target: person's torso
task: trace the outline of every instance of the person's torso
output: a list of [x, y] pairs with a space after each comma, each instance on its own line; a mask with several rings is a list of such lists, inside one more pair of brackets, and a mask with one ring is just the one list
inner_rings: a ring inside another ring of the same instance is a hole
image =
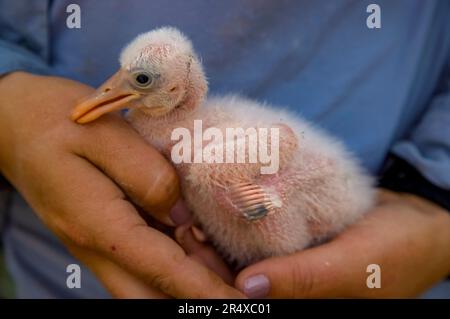
[[246, 0], [214, 1], [193, 0], [149, 1], [141, 0], [77, 1], [81, 9], [81, 29], [69, 29], [66, 24], [68, 6], [73, 0], [52, 0], [48, 15], [37, 16], [41, 9], [37, 4], [27, 26], [39, 34], [39, 19], [48, 21], [49, 29], [46, 54], [56, 75], [67, 77], [95, 86], [100, 84], [119, 67], [118, 60], [121, 49], [138, 34], [165, 25], [175, 26], [190, 37], [204, 64], [209, 81], [210, 94], [237, 93], [273, 104], [288, 107], [342, 139], [362, 160], [365, 165], [375, 173], [393, 142], [406, 133], [424, 110], [438, 83], [440, 75], [448, 60], [450, 43], [450, 2], [445, 0], [424, 1], [420, 0], [381, 0], [377, 2], [381, 9], [381, 29], [369, 29], [366, 24], [369, 1]]

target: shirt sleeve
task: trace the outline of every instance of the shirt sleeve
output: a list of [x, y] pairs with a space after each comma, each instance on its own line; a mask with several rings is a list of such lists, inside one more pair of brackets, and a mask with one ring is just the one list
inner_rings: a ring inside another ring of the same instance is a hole
[[45, 61], [37, 55], [31, 52], [24, 48], [19, 45], [0, 39], [0, 76], [14, 71], [26, 71], [31, 73], [42, 74], [49, 74], [49, 68]]
[[[0, 77], [8, 73], [16, 71], [24, 71], [37, 74], [50, 74], [50, 68], [48, 64], [48, 25], [45, 23], [48, 5], [47, 1], [42, 0], [30, 2], [27, 8], [29, 10], [24, 10], [23, 2], [17, 1], [13, 2], [9, 1], [0, 0]], [[0, 191], [11, 187], [7, 181], [0, 175]], [[16, 22], [21, 21], [21, 24]]]
[[413, 130], [406, 139], [400, 141], [394, 145], [392, 150], [394, 154], [405, 160], [412, 165], [426, 178], [435, 185], [446, 190], [450, 190], [450, 62], [449, 62], [442, 78], [443, 79], [427, 110], [422, 117]]
[[10, 1], [0, 0], [0, 76], [13, 71], [25, 71], [40, 74], [49, 74], [49, 47], [48, 43], [49, 39], [48, 12], [49, 4], [48, 0], [31, 1], [25, 6], [22, 1]]

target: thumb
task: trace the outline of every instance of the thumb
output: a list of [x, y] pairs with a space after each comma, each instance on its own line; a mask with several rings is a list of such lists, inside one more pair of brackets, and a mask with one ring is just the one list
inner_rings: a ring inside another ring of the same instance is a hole
[[317, 252], [315, 248], [310, 250], [297, 253], [292, 255], [267, 259], [250, 266], [242, 270], [238, 275], [235, 282], [235, 286], [249, 298], [310, 298], [325, 297], [338, 294], [336, 285], [330, 292], [330, 283], [336, 284], [338, 278], [337, 273], [333, 267], [336, 263], [332, 256], [327, 256]]
[[175, 226], [185, 222], [189, 219], [189, 212], [183, 207], [182, 203], [175, 204], [180, 195], [179, 179], [173, 166], [158, 150], [151, 146], [123, 120], [117, 116], [110, 115], [88, 125], [78, 127], [81, 136], [75, 143], [75, 151], [77, 155], [87, 159], [101, 170], [120, 187], [131, 201], [164, 225]]

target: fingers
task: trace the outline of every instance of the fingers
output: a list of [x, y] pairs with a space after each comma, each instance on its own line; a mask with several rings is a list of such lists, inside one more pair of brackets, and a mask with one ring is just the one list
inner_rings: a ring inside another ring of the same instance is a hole
[[227, 284], [232, 285], [234, 281], [234, 276], [226, 264], [222, 259], [215, 251], [213, 247], [203, 242], [198, 241], [193, 227], [189, 225], [178, 226], [175, 232], [175, 237], [177, 241], [189, 256], [201, 263], [220, 276]]
[[62, 182], [59, 177], [52, 188], [53, 194], [52, 198], [64, 198], [62, 212], [56, 213], [52, 219], [53, 228], [82, 248], [94, 250], [134, 275], [147, 284], [160, 290], [168, 295], [183, 298], [220, 298], [243, 297], [237, 290], [225, 284], [222, 279], [211, 271], [186, 255], [181, 247], [174, 241], [160, 232], [147, 226], [143, 219], [139, 215], [131, 203], [123, 199], [123, 195], [113, 183], [97, 169], [83, 159], [72, 156], [68, 158], [62, 158], [57, 171], [52, 171], [50, 175], [61, 176], [67, 176]]
[[[91, 125], [79, 126], [69, 121], [68, 107], [81, 91], [76, 89], [76, 83], [58, 79], [41, 81], [32, 84], [33, 90], [36, 85], [46, 93], [25, 94], [26, 99], [19, 102], [6, 119], [16, 119], [10, 127], [17, 123], [25, 124], [16, 129], [9, 140], [19, 141], [7, 156], [13, 162], [8, 169], [25, 197], [44, 222], [66, 242], [71, 242], [78, 247], [96, 252], [146, 284], [175, 297], [213, 297], [222, 298], [243, 296], [236, 290], [227, 285], [214, 273], [187, 256], [179, 245], [167, 236], [147, 226], [132, 204], [126, 200], [121, 188], [142, 207], [155, 214], [155, 218], [170, 223], [167, 215], [170, 207], [175, 203], [179, 192], [178, 181], [172, 166], [122, 120], [116, 116], [106, 116]], [[97, 260], [93, 266], [103, 268], [112, 266]], [[123, 274], [114, 267], [113, 272]], [[77, 91], [77, 95], [68, 91]]]
[[173, 226], [177, 224], [169, 217], [169, 211], [179, 196], [179, 185], [176, 173], [172, 166], [158, 151], [148, 144], [124, 121], [116, 116], [108, 115], [94, 123], [80, 127], [83, 133], [79, 143], [76, 147], [78, 154], [84, 157], [102, 170], [123, 189], [126, 194], [139, 206], [158, 220], [167, 225]]
[[92, 251], [80, 248], [74, 245], [68, 245], [71, 253], [86, 265], [96, 276], [100, 280], [104, 286], [111, 294], [114, 298], [150, 299], [148, 298], [157, 299], [168, 298], [168, 296], [157, 290], [157, 289], [146, 284], [141, 280], [118, 266], [109, 260]]
[[[390, 210], [385, 216], [372, 212], [329, 242], [288, 256], [267, 259], [244, 269], [236, 278], [235, 285], [248, 296], [254, 298], [266, 297], [275, 298], [322, 298], [363, 297], [386, 296], [391, 288], [391, 283], [395, 282], [397, 275], [383, 272], [382, 280], [383, 289], [369, 289], [366, 281], [368, 277], [367, 267], [372, 264], [376, 264], [385, 269], [389, 269], [386, 265], [392, 265], [396, 259], [403, 259], [406, 255], [401, 243], [409, 241], [407, 237], [400, 233], [396, 223], [386, 223], [391, 217], [401, 215], [402, 211], [397, 211], [394, 215]], [[389, 252], [395, 250], [394, 255], [389, 256]], [[411, 229], [414, 225], [405, 225]]]
[[148, 227], [137, 225], [126, 232], [115, 232], [114, 237], [105, 238], [105, 243], [101, 245], [105, 247], [113, 245], [116, 251], [106, 251], [109, 257], [131, 272], [136, 274], [151, 285], [157, 287], [169, 295], [184, 298], [237, 298], [242, 296], [238, 291], [225, 284], [223, 280], [212, 271], [198, 263], [196, 259], [186, 255], [179, 245], [168, 237]]
[[192, 222], [192, 215], [188, 208], [186, 206], [184, 201], [180, 197], [170, 211], [170, 217], [173, 222], [177, 225], [191, 224]]

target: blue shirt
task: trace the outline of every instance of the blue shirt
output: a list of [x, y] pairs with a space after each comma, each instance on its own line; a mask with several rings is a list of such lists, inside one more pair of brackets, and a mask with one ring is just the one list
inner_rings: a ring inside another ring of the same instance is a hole
[[[202, 59], [210, 84], [210, 94], [235, 92], [276, 105], [286, 106], [343, 140], [372, 173], [376, 174], [388, 152], [392, 151], [412, 164], [433, 183], [445, 189], [450, 189], [450, 0], [376, 0], [381, 9], [381, 29], [369, 29], [366, 24], [368, 5], [374, 1], [283, 0], [253, 1], [232, 0], [224, 1], [181, 0], [87, 1], [62, 0], [58, 1], [0, 1], [0, 73], [18, 70], [50, 74], [71, 78], [97, 87], [119, 67], [118, 58], [121, 48], [138, 34], [165, 25], [174, 25], [189, 36]], [[66, 8], [71, 3], [79, 3], [81, 10], [81, 29], [68, 29]], [[14, 268], [21, 268], [27, 261], [18, 262], [19, 249], [14, 249], [14, 217], [7, 228], [10, 260], [14, 260]], [[20, 248], [26, 251], [33, 248], [30, 243]], [[16, 271], [16, 277], [25, 276], [25, 272]]]

